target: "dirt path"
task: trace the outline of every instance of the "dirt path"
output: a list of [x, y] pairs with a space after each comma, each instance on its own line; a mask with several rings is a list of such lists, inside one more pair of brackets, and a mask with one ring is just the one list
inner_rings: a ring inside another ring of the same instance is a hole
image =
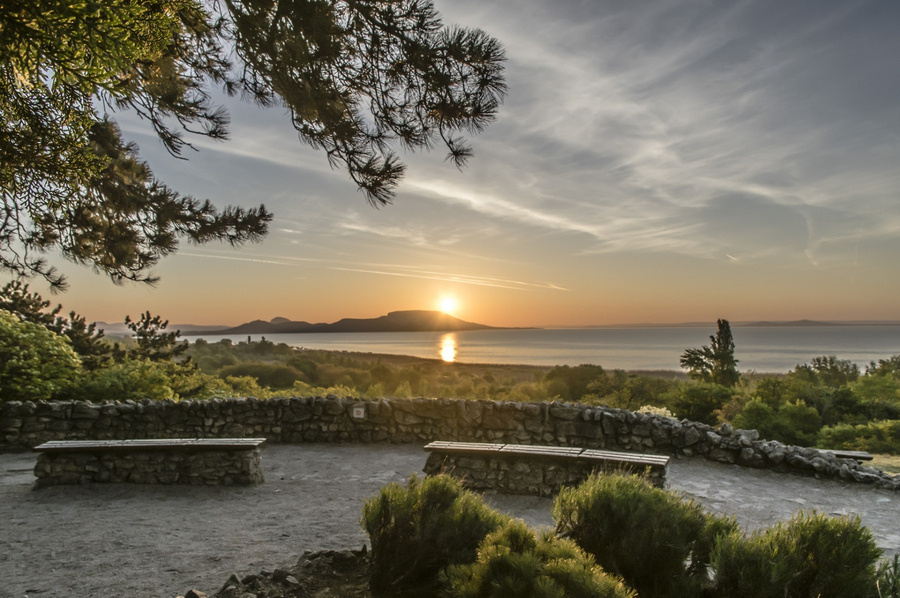
[[[425, 464], [425, 454], [420, 446], [372, 445], [289, 445], [263, 448], [266, 484], [250, 488], [108, 485], [57, 487], [32, 492], [34, 454], [0, 454], [0, 598], [91, 597], [103, 595], [171, 598], [193, 587], [213, 594], [233, 571], [243, 575], [294, 563], [304, 550], [358, 548], [368, 541], [359, 524], [362, 503], [388, 481], [402, 482]], [[814, 508], [829, 514], [859, 514], [888, 554], [900, 552], [900, 493], [695, 461], [673, 461], [669, 474], [670, 486], [694, 496], [713, 511], [734, 514], [745, 528], [751, 529], [789, 518], [797, 510]], [[487, 496], [489, 503], [534, 525], [551, 525], [550, 500], [527, 497]]]

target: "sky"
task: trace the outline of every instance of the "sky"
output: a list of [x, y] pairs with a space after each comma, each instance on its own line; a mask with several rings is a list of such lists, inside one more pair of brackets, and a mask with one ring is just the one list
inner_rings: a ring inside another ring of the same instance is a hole
[[[51, 299], [92, 319], [115, 323], [148, 310], [174, 323], [216, 325], [279, 317], [316, 322], [375, 317], [400, 309], [438, 309], [443, 299], [455, 299], [454, 316], [494, 326], [570, 326], [728, 320], [900, 320], [900, 3], [893, 0], [675, 0], [636, 2], [625, 0], [437, 0], [444, 23], [481, 28], [505, 44], [508, 94], [495, 122], [471, 140], [475, 155], [461, 172], [444, 160], [444, 152], [398, 153], [409, 167], [392, 205], [374, 210], [342, 170], [329, 168], [325, 155], [301, 144], [284, 108], [264, 109], [230, 98], [231, 139], [224, 143], [198, 139], [188, 161], [174, 160], [136, 117], [115, 114], [127, 138], [135, 140], [157, 176], [179, 192], [213, 200], [216, 205], [265, 206], [276, 214], [265, 241], [235, 249], [215, 244], [183, 246], [157, 267], [158, 286], [117, 285], [81, 266], [60, 262], [71, 289]], [[31, 288], [49, 296], [46, 285], [32, 280]]]

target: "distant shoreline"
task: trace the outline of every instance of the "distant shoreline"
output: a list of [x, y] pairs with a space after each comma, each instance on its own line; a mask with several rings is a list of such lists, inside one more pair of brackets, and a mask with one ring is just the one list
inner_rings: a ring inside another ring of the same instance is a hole
[[[729, 322], [732, 328], [765, 327], [840, 327], [858, 326], [863, 327], [900, 326], [900, 320], [859, 320], [837, 321], [795, 320], [791, 321], [743, 321]], [[716, 322], [656, 323], [643, 323], [629, 324], [553, 326], [538, 327], [549, 329], [634, 329], [657, 328], [716, 328]]]
[[[256, 332], [240, 329], [247, 324], [237, 326], [223, 325], [199, 325], [182, 323], [169, 325], [167, 329], [171, 331], [179, 331], [182, 336], [250, 335], [297, 334], [311, 334], [345, 332], [359, 333], [364, 332], [386, 332], [383, 330], [334, 330], [320, 329], [288, 331], [261, 330]], [[647, 329], [702, 328], [716, 329], [716, 322], [705, 322], [611, 324], [603, 325], [557, 325], [517, 327], [502, 327], [486, 326], [476, 329], [485, 330], [622, 330]], [[745, 321], [729, 322], [733, 328], [785, 328], [794, 327], [801, 328], [856, 327], [900, 327], [900, 320], [862, 320], [828, 321], [798, 320], [796, 321]], [[110, 323], [98, 320], [95, 325], [109, 334], [126, 335], [130, 332], [123, 323]], [[421, 330], [394, 330], [394, 332], [453, 332], [461, 329], [436, 330], [432, 328]]]

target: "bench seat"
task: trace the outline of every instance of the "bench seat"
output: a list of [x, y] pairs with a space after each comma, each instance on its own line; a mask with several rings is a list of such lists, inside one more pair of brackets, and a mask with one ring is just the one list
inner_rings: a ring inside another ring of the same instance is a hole
[[98, 482], [116, 482], [160, 484], [223, 485], [250, 485], [264, 482], [259, 449], [265, 438], [175, 438], [170, 439], [96, 440], [50, 441], [35, 447], [38, 457], [35, 467], [36, 488], [58, 485]]
[[664, 487], [669, 459], [667, 456], [619, 452], [568, 447], [435, 441], [424, 447], [429, 454], [424, 470], [427, 475], [446, 473], [458, 479], [468, 488], [480, 491], [547, 496], [554, 496], [561, 487], [579, 484], [595, 472], [625, 472], [643, 475], [656, 486]]

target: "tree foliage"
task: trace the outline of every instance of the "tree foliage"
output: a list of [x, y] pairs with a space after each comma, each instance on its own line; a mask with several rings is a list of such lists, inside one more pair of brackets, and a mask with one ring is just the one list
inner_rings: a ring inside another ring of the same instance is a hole
[[698, 348], [688, 349], [682, 355], [680, 361], [682, 367], [688, 369], [692, 378], [728, 387], [734, 387], [740, 379], [740, 374], [736, 368], [738, 361], [734, 357], [735, 346], [729, 322], [720, 318], [717, 322], [717, 334], [710, 337], [711, 344]]
[[481, 31], [444, 27], [431, 2], [420, 0], [322, 0], [224, 0], [233, 26], [230, 30], [243, 65], [239, 83], [264, 105], [279, 101], [290, 109], [292, 121], [302, 140], [326, 153], [331, 164], [344, 164], [353, 180], [372, 202], [387, 203], [404, 169], [387, 145], [396, 140], [409, 148], [429, 147], [439, 136], [456, 166], [462, 166], [472, 151], [456, 133], [462, 130], [477, 132], [493, 119], [505, 89], [502, 74], [503, 49], [498, 42]]
[[113, 110], [132, 110], [150, 123], [167, 149], [178, 157], [190, 144], [184, 133], [198, 133], [216, 139], [227, 138], [228, 115], [211, 101], [211, 85], [221, 85], [229, 94], [241, 93], [263, 105], [284, 105], [302, 141], [325, 151], [332, 165], [342, 165], [373, 204], [389, 202], [403, 170], [390, 145], [429, 149], [439, 137], [459, 167], [472, 152], [458, 133], [479, 131], [494, 117], [504, 92], [502, 47], [481, 31], [444, 27], [430, 2], [419, 0], [225, 0], [209, 5], [193, 0], [111, 0], [101, 3], [78, 0], [10, 0], [0, 14], [0, 52], [9, 59], [0, 64], [0, 196], [0, 267], [19, 275], [39, 275], [61, 289], [65, 279], [43, 259], [46, 252], [57, 248], [65, 258], [111, 276], [113, 281], [155, 281], [149, 270], [163, 257], [175, 251], [181, 237], [200, 244], [219, 239], [235, 245], [264, 237], [271, 215], [264, 207], [216, 209], [210, 202], [182, 196], [157, 180], [108, 116]]
[[164, 332], [168, 325], [168, 320], [164, 320], [159, 316], [152, 316], [148, 310], [136, 321], [131, 320], [130, 316], [126, 316], [125, 321], [126, 326], [132, 331], [137, 346], [128, 351], [129, 357], [154, 361], [170, 361], [182, 355], [188, 348], [188, 344], [179, 342], [180, 331]]
[[164, 121], [172, 119], [181, 127], [218, 138], [224, 136], [225, 115], [212, 105], [203, 86], [207, 80], [223, 81], [228, 67], [214, 22], [198, 3], [188, 0], [168, 0], [163, 3], [123, 0], [100, 3], [79, 1], [15, 0], [3, 5], [0, 50], [12, 59], [0, 65], [0, 112], [4, 134], [0, 135], [0, 190], [4, 202], [0, 218], [0, 266], [18, 275], [40, 275], [57, 288], [64, 288], [64, 279], [42, 256], [55, 247], [65, 258], [109, 275], [114, 282], [129, 280], [153, 282], [149, 269], [177, 248], [179, 236], [201, 243], [220, 239], [234, 244], [261, 239], [271, 217], [264, 208], [216, 210], [210, 202], [183, 197], [155, 179], [147, 164], [138, 159], [136, 147], [123, 141], [118, 127], [106, 117], [110, 108], [133, 108], [149, 119], [168, 148], [177, 154], [184, 144], [182, 132]]
[[797, 365], [794, 371], [797, 375], [815, 384], [833, 387], [839, 387], [855, 381], [859, 378], [860, 372], [859, 367], [854, 363], [848, 360], [842, 360], [833, 355], [816, 357], [811, 360], [809, 364]]

